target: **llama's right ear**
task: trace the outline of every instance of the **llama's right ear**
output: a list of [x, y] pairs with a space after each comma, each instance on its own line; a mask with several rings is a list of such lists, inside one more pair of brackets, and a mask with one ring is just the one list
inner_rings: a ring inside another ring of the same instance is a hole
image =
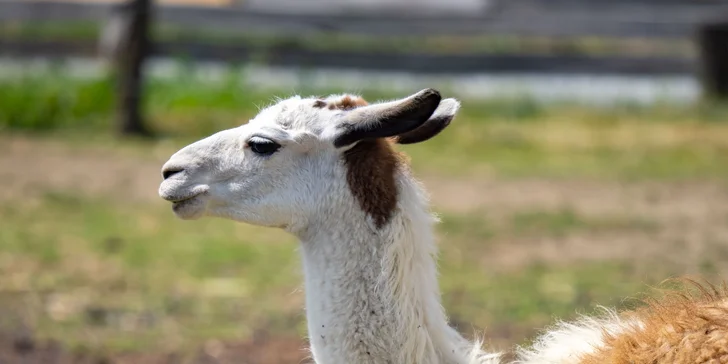
[[406, 98], [395, 101], [359, 107], [348, 112], [340, 124], [336, 126], [336, 133], [333, 144], [338, 148], [350, 145], [359, 141], [367, 139], [386, 138], [401, 135], [412, 131], [423, 125], [434, 113], [441, 101], [440, 93], [433, 89], [425, 89]]
[[393, 140], [399, 144], [412, 144], [426, 141], [437, 135], [448, 126], [455, 116], [460, 107], [460, 103], [457, 99], [449, 98], [441, 101], [438, 107], [430, 118], [423, 124], [419, 127], [415, 129], [397, 136]]

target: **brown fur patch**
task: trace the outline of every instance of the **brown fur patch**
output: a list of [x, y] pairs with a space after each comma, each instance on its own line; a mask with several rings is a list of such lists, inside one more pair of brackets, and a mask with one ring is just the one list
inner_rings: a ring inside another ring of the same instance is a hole
[[313, 107], [316, 108], [322, 108], [328, 105], [327, 104], [324, 100], [316, 100], [314, 103]]
[[346, 95], [336, 100], [329, 102], [328, 107], [331, 110], [339, 109], [343, 110], [347, 110], [359, 107], [368, 105], [367, 101], [360, 97]]
[[712, 285], [703, 285], [691, 280], [685, 280], [697, 288], [701, 294], [697, 295], [682, 291], [671, 292], [661, 299], [649, 299], [646, 306], [628, 314], [633, 315], [644, 324], [644, 329], [632, 328], [623, 333], [616, 335], [605, 334], [605, 346], [596, 352], [583, 358], [581, 364], [624, 363], [676, 364], [699, 363], [728, 363], [728, 287], [724, 285], [719, 288]]
[[[389, 221], [396, 207], [397, 201], [397, 192], [395, 174], [398, 167], [406, 162], [394, 149], [391, 141], [383, 139], [361, 141], [344, 153], [344, 159], [347, 170], [347, 182], [352, 193], [362, 210], [372, 217], [377, 227], [381, 228]], [[354, 108], [368, 105], [367, 101], [360, 97], [344, 96], [339, 99], [329, 101], [328, 108], [333, 109], [349, 110]]]
[[377, 227], [381, 228], [389, 221], [396, 207], [398, 198], [395, 176], [397, 169], [404, 162], [397, 152], [395, 152], [390, 141], [384, 139], [362, 140], [343, 154], [347, 169], [347, 181], [350, 189], [362, 209], [374, 219]]

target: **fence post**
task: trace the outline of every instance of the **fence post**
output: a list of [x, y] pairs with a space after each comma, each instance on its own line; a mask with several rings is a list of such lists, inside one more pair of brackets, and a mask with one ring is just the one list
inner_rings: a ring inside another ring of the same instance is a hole
[[117, 102], [117, 126], [118, 132], [124, 135], [150, 135], [149, 131], [145, 125], [142, 109], [143, 81], [144, 74], [143, 69], [145, 59], [150, 49], [149, 31], [152, 14], [151, 0], [131, 0], [119, 6], [117, 18], [112, 20], [111, 30], [106, 41], [112, 43], [105, 46], [111, 47], [115, 74]]
[[698, 32], [698, 44], [700, 56], [700, 76], [704, 93], [706, 97], [724, 98], [728, 97], [728, 20], [724, 21], [715, 21], [705, 22], [699, 25]]

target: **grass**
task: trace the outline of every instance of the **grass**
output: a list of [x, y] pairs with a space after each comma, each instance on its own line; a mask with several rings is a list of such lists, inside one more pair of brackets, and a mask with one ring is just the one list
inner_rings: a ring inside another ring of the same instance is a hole
[[[38, 336], [60, 339], [71, 347], [89, 347], [107, 352], [190, 346], [207, 337], [244, 341], [259, 327], [283, 335], [303, 335], [305, 322], [301, 309], [300, 266], [294, 241], [282, 233], [216, 219], [185, 222], [175, 219], [166, 205], [133, 203], [85, 197], [58, 191], [48, 191], [32, 204], [13, 201], [0, 206], [0, 249], [5, 257], [0, 264], [0, 286], [4, 291], [33, 292], [42, 298], [34, 301], [27, 296], [25, 308], [34, 318]], [[455, 321], [481, 328], [513, 326], [517, 332], [527, 333], [550, 322], [552, 316], [570, 317], [576, 312], [590, 311], [595, 303], [623, 306], [619, 298], [634, 295], [672, 271], [664, 267], [648, 274], [626, 263], [608, 261], [564, 266], [530, 265], [517, 272], [495, 273], [477, 263], [477, 257], [488, 254], [487, 241], [537, 232], [548, 236], [589, 227], [621, 229], [621, 224], [609, 225], [560, 212], [555, 213], [514, 214], [512, 223], [500, 230], [479, 229], [476, 225], [487, 222], [485, 214], [478, 219], [461, 215], [449, 215], [441, 227], [442, 232], [456, 232], [448, 237], [442, 260], [442, 285], [446, 307]], [[461, 247], [469, 250], [468, 255], [457, 257]], [[480, 248], [467, 242], [480, 239]], [[512, 333], [504, 339], [515, 340]]]
[[466, 215], [452, 215], [446, 214], [442, 217], [442, 228], [447, 231], [462, 239], [469, 238], [481, 243], [496, 237], [513, 237], [542, 235], [554, 237], [563, 237], [571, 233], [596, 233], [608, 231], [640, 231], [645, 232], [654, 231], [659, 227], [656, 222], [643, 217], [617, 215], [613, 216], [586, 217], [569, 208], [563, 207], [549, 210], [523, 210], [507, 214], [496, 214], [483, 211]]
[[[645, 282], [635, 278], [632, 266], [616, 262], [604, 262], [593, 264], [578, 264], [567, 267], [550, 267], [535, 265], [516, 273], [494, 275], [466, 268], [446, 266], [442, 281], [442, 285], [445, 292], [445, 304], [457, 321], [471, 323], [481, 328], [509, 326], [532, 333], [533, 328], [544, 327], [552, 322], [553, 318], [573, 317], [577, 313], [593, 313], [596, 303], [619, 308], [634, 307], [638, 302], [623, 301], [622, 297], [635, 297], [636, 293], [645, 291]], [[657, 277], [651, 277], [647, 280], [653, 283]]]
[[608, 220], [588, 219], [571, 211], [528, 211], [513, 214], [500, 223], [494, 222], [492, 216], [484, 213], [458, 214], [444, 214], [440, 231], [446, 235], [443, 251], [442, 284], [445, 293], [446, 305], [459, 320], [492, 326], [509, 325], [524, 327], [538, 327], [547, 324], [552, 317], [569, 317], [576, 311], [590, 311], [595, 302], [623, 307], [617, 298], [643, 291], [645, 280], [652, 282], [660, 277], [648, 274], [635, 281], [635, 275], [640, 276], [644, 272], [635, 272], [631, 264], [614, 261], [604, 261], [593, 264], [547, 265], [536, 262], [519, 270], [495, 273], [481, 262], [482, 257], [487, 254], [491, 246], [519, 238], [548, 237], [562, 238], [566, 234], [588, 231], [621, 231], [632, 228], [628, 218], [622, 218], [623, 223], [604, 223]]
[[[211, 330], [229, 337], [246, 337], [257, 324], [275, 330], [270, 323], [283, 312], [269, 312], [270, 301], [291, 294], [297, 286], [297, 258], [290, 238], [282, 234], [214, 220], [183, 224], [159, 206], [136, 206], [89, 199], [61, 192], [47, 192], [34, 207], [19, 203], [4, 205], [0, 210], [4, 221], [0, 249], [13, 261], [5, 261], [2, 286], [15, 291], [38, 292], [51, 297], [44, 307], [37, 307], [41, 334], [65, 338], [74, 346], [93, 336], [95, 345], [121, 349], [129, 345], [142, 349], [158, 345], [164, 341], [192, 334], [209, 335]], [[290, 306], [289, 315], [299, 323], [298, 306]]]
[[595, 218], [585, 218], [569, 208], [563, 208], [552, 211], [529, 211], [517, 213], [512, 216], [511, 224], [513, 229], [521, 233], [542, 233], [544, 230], [553, 236], [562, 236], [572, 231], [588, 231], [592, 232], [607, 231], [622, 231], [627, 230], [650, 231], [656, 229], [656, 223], [643, 218], [619, 216]]

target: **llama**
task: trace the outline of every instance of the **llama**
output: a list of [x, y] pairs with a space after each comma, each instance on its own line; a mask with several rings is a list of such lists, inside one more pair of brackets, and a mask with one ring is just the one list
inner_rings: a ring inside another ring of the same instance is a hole
[[245, 125], [219, 132], [179, 150], [163, 165], [159, 196], [173, 203], [173, 212], [181, 219], [196, 219], [206, 216], [221, 217], [260, 226], [281, 228], [299, 238], [303, 263], [306, 315], [311, 355], [317, 364], [363, 363], [390, 364], [410, 363], [427, 364], [494, 364], [499, 362], [499, 354], [482, 351], [480, 342], [469, 342], [448, 324], [438, 287], [433, 228], [436, 218], [429, 212], [427, 197], [419, 182], [413, 178], [402, 155], [394, 151], [393, 144], [423, 143], [438, 134], [450, 123], [461, 105], [454, 99], [442, 99], [438, 90], [426, 89], [403, 99], [370, 105], [358, 96], [336, 95], [323, 99], [294, 96], [264, 109]]
[[[430, 214], [425, 190], [412, 175], [403, 156], [394, 151], [394, 144], [422, 143], [434, 137], [448, 126], [461, 106], [456, 99], [442, 99], [438, 91], [427, 88], [404, 99], [370, 105], [358, 95], [335, 95], [324, 99], [292, 97], [265, 108], [247, 124], [215, 134], [179, 150], [163, 165], [159, 195], [172, 203], [174, 214], [183, 219], [198, 219], [205, 216], [220, 217], [255, 225], [281, 228], [300, 239], [305, 284], [306, 312], [311, 353], [315, 363], [450, 364], [499, 364], [502, 354], [483, 351], [480, 342], [469, 342], [448, 325], [438, 289], [433, 226], [437, 219]], [[701, 298], [679, 293], [636, 310], [619, 314], [609, 309], [603, 317], [585, 317], [573, 323], [560, 323], [545, 332], [531, 348], [517, 348], [517, 363], [544, 364], [643, 363], [728, 363], [728, 291], [701, 287], [705, 293]]]

